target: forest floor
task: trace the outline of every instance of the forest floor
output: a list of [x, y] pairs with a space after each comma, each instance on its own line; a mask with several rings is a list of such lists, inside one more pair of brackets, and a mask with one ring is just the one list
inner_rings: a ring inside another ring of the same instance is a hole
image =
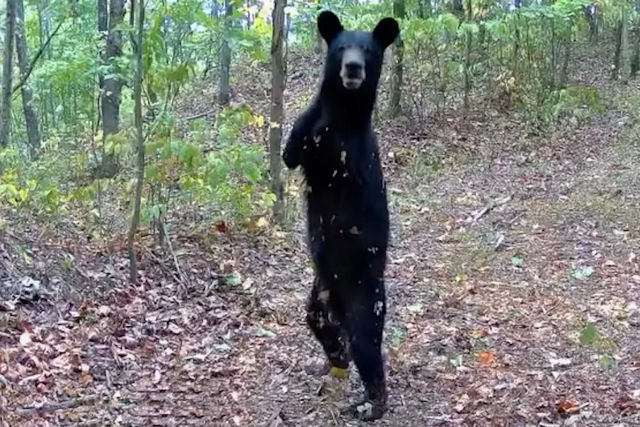
[[[391, 202], [392, 235], [387, 276], [389, 305], [385, 341], [390, 402], [390, 412], [372, 425], [389, 426], [617, 426], [640, 425], [640, 151], [632, 105], [640, 105], [640, 85], [611, 83], [596, 71], [608, 68], [585, 57], [575, 80], [599, 86], [608, 111], [582, 124], [540, 136], [531, 132], [512, 115], [493, 113], [481, 107], [467, 118], [452, 116], [425, 126], [419, 135], [400, 122], [378, 124]], [[340, 410], [362, 392], [357, 373], [342, 381], [308, 375], [303, 367], [321, 351], [304, 324], [304, 302], [313, 278], [304, 240], [302, 215], [287, 232], [269, 228], [261, 232], [224, 234], [202, 227], [176, 228], [172, 235], [173, 248], [187, 280], [180, 280], [170, 253], [155, 247], [151, 237], [141, 239], [140, 285], [128, 286], [124, 232], [106, 243], [86, 240], [79, 219], [53, 231], [27, 215], [2, 207], [8, 226], [0, 237], [0, 412], [7, 425], [109, 425], [308, 426], [359, 425]], [[41, 284], [39, 301], [16, 300], [10, 290], [35, 288]], [[308, 98], [317, 75], [311, 74], [294, 85]], [[218, 278], [235, 272], [239, 284], [223, 286]], [[301, 94], [289, 91], [288, 116], [301, 107], [292, 103]]]

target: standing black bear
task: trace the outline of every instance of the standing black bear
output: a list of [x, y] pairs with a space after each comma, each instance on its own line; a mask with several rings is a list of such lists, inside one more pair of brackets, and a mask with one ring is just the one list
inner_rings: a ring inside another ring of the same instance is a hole
[[318, 16], [318, 28], [328, 47], [323, 80], [319, 94], [311, 106], [296, 120], [282, 157], [288, 168], [302, 167], [307, 186], [307, 214], [310, 251], [316, 268], [315, 282], [307, 308], [307, 322], [324, 349], [334, 375], [345, 371], [352, 355], [365, 387], [365, 400], [353, 408], [357, 418], [369, 420], [380, 418], [386, 409], [387, 394], [381, 352], [381, 344], [386, 308], [384, 278], [389, 231], [389, 218], [385, 183], [381, 169], [378, 147], [370, 124], [385, 50], [397, 37], [400, 28], [393, 18], [382, 19], [372, 32], [346, 31], [334, 13], [326, 11]]

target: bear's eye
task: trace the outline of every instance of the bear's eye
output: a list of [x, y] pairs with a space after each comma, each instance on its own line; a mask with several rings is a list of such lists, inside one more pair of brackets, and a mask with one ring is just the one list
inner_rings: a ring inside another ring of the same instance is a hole
[[338, 51], [343, 51], [348, 47], [345, 45], [340, 45], [338, 49], [340, 50]]

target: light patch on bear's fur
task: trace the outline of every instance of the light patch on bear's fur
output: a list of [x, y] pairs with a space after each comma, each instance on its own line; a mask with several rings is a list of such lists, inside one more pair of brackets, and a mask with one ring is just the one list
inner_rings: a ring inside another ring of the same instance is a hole
[[382, 301], [377, 301], [374, 305], [374, 312], [376, 316], [380, 316], [381, 315], [383, 310], [384, 304]]
[[318, 293], [318, 300], [324, 304], [328, 304], [330, 295], [330, 291], [328, 290], [324, 290]]

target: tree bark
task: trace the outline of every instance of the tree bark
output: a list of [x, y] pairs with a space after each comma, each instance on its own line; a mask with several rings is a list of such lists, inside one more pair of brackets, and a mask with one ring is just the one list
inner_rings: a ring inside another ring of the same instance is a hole
[[233, 6], [230, 0], [225, 0], [224, 34], [221, 46], [220, 59], [220, 70], [219, 93], [218, 100], [220, 105], [225, 106], [229, 104], [230, 98], [230, 77], [231, 55], [231, 51], [229, 41], [231, 29], [231, 16], [233, 12]]
[[614, 65], [612, 73], [612, 79], [618, 79], [620, 75], [621, 64], [622, 52], [623, 30], [624, 24], [622, 19], [617, 22], [615, 37], [616, 43], [614, 58]]
[[5, 36], [2, 90], [2, 107], [0, 110], [0, 148], [8, 146], [10, 141], [11, 127], [11, 106], [12, 84], [13, 58], [13, 45], [15, 32], [16, 4], [16, 0], [7, 0], [6, 10]]
[[136, 71], [134, 85], [134, 98], [135, 102], [134, 113], [134, 118], [136, 131], [137, 164], [136, 185], [134, 207], [128, 238], [128, 248], [130, 264], [130, 273], [129, 278], [131, 283], [136, 283], [137, 279], [137, 274], [136, 257], [134, 247], [134, 241], [140, 218], [141, 200], [144, 178], [144, 168], [145, 158], [144, 141], [142, 117], [142, 98], [143, 62], [142, 56], [143, 46], [144, 16], [144, 0], [138, 0], [138, 4], [136, 44]]
[[[101, 106], [102, 110], [103, 138], [107, 139], [109, 135], [116, 133], [120, 130], [120, 114], [121, 92], [123, 83], [121, 79], [118, 75], [118, 71], [116, 67], [116, 59], [122, 55], [122, 46], [123, 40], [121, 31], [117, 28], [123, 21], [125, 10], [124, 8], [125, 0], [110, 0], [109, 5], [108, 32], [105, 51], [105, 61], [112, 69], [108, 76], [103, 77], [103, 86]], [[115, 154], [105, 151], [103, 156], [101, 172], [101, 177], [113, 177], [117, 172], [118, 167]]]
[[630, 73], [632, 78], [635, 78], [640, 70], [640, 30], [637, 28], [640, 24], [640, 17], [636, 17], [636, 31], [634, 45], [632, 54], [631, 65]]
[[[391, 117], [396, 118], [401, 112], [401, 103], [403, 79], [403, 69], [404, 43], [400, 35], [395, 40], [393, 51], [393, 68], [390, 107]], [[404, 19], [406, 14], [405, 5], [405, 0], [394, 0], [393, 7], [394, 16], [399, 19]]]
[[[464, 69], [464, 94], [463, 107], [465, 112], [468, 112], [469, 108], [469, 100], [472, 83], [471, 82], [471, 55], [473, 36], [471, 29], [467, 27], [466, 36], [465, 56]], [[472, 5], [471, 0], [467, 0], [466, 5], [466, 10], [467, 14], [466, 19], [467, 23], [471, 24], [473, 15], [472, 14]]]
[[623, 82], [627, 82], [630, 76], [631, 66], [631, 62], [629, 42], [629, 29], [628, 20], [626, 12], [623, 12], [622, 24], [621, 47], [621, 65], [620, 72]]
[[30, 65], [29, 57], [27, 47], [24, 7], [23, 0], [15, 0], [16, 4], [16, 19], [15, 34], [16, 50], [21, 78], [24, 81], [21, 86], [21, 94], [28, 140], [31, 151], [32, 158], [36, 158], [40, 145], [40, 134], [37, 115], [32, 92], [27, 82]]
[[274, 218], [280, 223], [284, 217], [284, 193], [281, 175], [281, 145], [284, 116], [283, 107], [283, 97], [285, 82], [284, 46], [285, 34], [285, 14], [286, 0], [275, 0], [273, 11], [273, 30], [271, 47], [272, 77], [270, 123], [269, 141], [270, 159], [271, 189], [277, 197], [274, 206]]

